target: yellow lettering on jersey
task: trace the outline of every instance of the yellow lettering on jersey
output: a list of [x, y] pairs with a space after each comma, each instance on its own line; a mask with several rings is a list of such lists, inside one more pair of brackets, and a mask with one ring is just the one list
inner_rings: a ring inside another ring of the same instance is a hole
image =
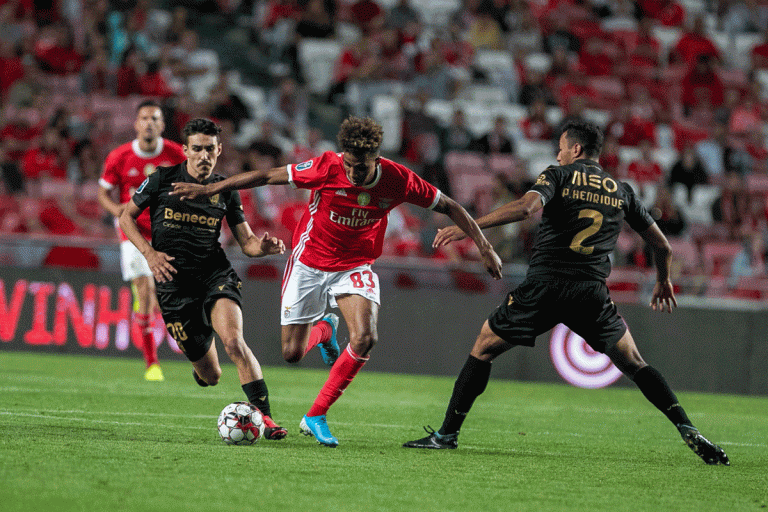
[[195, 214], [176, 212], [173, 209], [165, 207], [164, 212], [164, 219], [173, 220], [179, 222], [186, 222], [194, 224], [206, 225], [212, 227], [217, 226], [221, 219], [215, 217]]

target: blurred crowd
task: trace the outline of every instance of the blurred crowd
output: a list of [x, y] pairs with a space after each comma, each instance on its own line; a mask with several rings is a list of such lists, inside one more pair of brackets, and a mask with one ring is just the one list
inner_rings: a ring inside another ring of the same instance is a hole
[[[224, 127], [224, 151], [217, 170], [225, 174], [301, 161], [335, 147], [333, 131], [321, 120], [323, 111], [373, 116], [383, 123], [389, 139], [384, 155], [400, 160], [479, 216], [521, 195], [545, 166], [555, 163], [552, 140], [562, 119], [576, 116], [593, 120], [605, 128], [604, 169], [634, 186], [660, 226], [685, 256], [676, 267], [679, 276], [722, 276], [727, 291], [749, 278], [764, 277], [768, 229], [768, 153], [765, 128], [768, 115], [768, 6], [767, 0], [457, 0], [220, 0], [179, 2], [147, 0], [0, 0], [0, 165], [1, 171], [0, 232], [112, 238], [112, 225], [95, 200], [105, 154], [134, 137], [135, 106], [146, 96], [163, 101], [167, 138], [178, 141], [181, 127], [192, 117], [212, 117]], [[401, 207], [391, 215], [386, 252], [389, 256], [447, 258], [457, 266], [476, 257], [470, 245], [458, 244], [436, 254], [429, 243], [440, 219]], [[257, 190], [242, 194], [253, 228], [272, 230], [288, 239], [305, 197], [291, 191]], [[506, 262], [526, 263], [536, 228], [534, 222], [500, 228], [488, 234]], [[651, 267], [648, 252], [636, 234], [624, 232], [613, 260], [616, 266], [643, 270]], [[243, 45], [223, 45], [200, 30], [206, 19], [223, 21], [247, 34]], [[229, 67], [234, 52], [248, 51], [270, 82], [257, 84], [240, 69]], [[325, 42], [337, 49], [320, 85], [322, 62], [305, 59], [308, 46]]]

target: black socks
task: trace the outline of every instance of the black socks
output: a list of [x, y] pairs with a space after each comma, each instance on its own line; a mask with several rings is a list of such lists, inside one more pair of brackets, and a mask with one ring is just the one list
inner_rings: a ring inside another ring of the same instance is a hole
[[264, 415], [271, 417], [271, 413], [267, 386], [264, 379], [253, 381], [242, 385], [242, 388], [251, 404], [255, 405], [262, 413]]
[[461, 427], [476, 398], [485, 391], [490, 377], [491, 363], [480, 360], [470, 355], [456, 380], [442, 427], [437, 432], [442, 435], [457, 433]]
[[692, 425], [685, 411], [679, 403], [675, 394], [670, 388], [661, 373], [651, 366], [646, 366], [637, 372], [633, 379], [635, 383], [646, 398], [665, 415], [675, 425], [683, 424]]

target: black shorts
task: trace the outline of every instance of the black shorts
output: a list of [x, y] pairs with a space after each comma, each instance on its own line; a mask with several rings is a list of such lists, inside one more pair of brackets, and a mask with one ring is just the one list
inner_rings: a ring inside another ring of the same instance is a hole
[[167, 329], [189, 360], [193, 362], [202, 358], [210, 349], [214, 332], [211, 320], [211, 310], [216, 301], [221, 298], [229, 298], [242, 307], [240, 288], [242, 283], [235, 271], [231, 268], [216, 273], [203, 280], [193, 280], [177, 283], [178, 287], [172, 290], [157, 289], [157, 297]]
[[596, 351], [604, 353], [615, 345], [628, 329], [611, 299], [606, 284], [598, 281], [575, 281], [555, 279], [536, 279], [530, 278], [521, 283], [490, 316], [488, 320], [491, 330], [502, 339], [515, 345], [534, 346], [536, 337], [546, 332], [559, 323], [563, 323], [587, 342]]

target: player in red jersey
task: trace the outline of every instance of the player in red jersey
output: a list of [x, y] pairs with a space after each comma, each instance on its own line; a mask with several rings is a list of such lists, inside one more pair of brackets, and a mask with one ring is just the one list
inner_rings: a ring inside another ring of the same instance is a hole
[[[243, 173], [219, 182], [206, 185], [175, 183], [173, 193], [185, 199], [255, 186], [287, 184], [312, 191], [308, 206], [293, 235], [293, 251], [287, 264], [283, 280], [281, 313], [283, 357], [289, 362], [299, 362], [311, 348], [319, 345], [326, 364], [332, 365], [329, 376], [310, 409], [301, 421], [300, 430], [306, 435], [313, 435], [321, 445], [336, 447], [339, 441], [330, 433], [326, 420], [326, 412], [340, 396], [369, 358], [369, 352], [378, 340], [377, 321], [380, 302], [378, 277], [370, 266], [381, 254], [388, 212], [400, 204], [406, 202], [445, 214], [473, 239], [478, 248], [487, 271], [496, 279], [501, 278], [501, 261], [475, 222], [461, 206], [407, 168], [379, 155], [383, 134], [381, 126], [372, 119], [351, 117], [342, 123], [337, 137], [342, 153], [326, 152], [314, 159], [295, 165]], [[339, 308], [348, 326], [350, 342], [341, 355], [336, 340], [337, 315], [324, 313], [328, 305]]]
[[[123, 144], [109, 153], [105, 162], [103, 173], [100, 179], [99, 202], [115, 219], [115, 225], [120, 241], [121, 265], [123, 280], [131, 282], [134, 298], [134, 325], [141, 334], [142, 349], [146, 363], [145, 380], [160, 381], [164, 379], [158, 360], [152, 333], [151, 319], [158, 309], [153, 275], [144, 257], [126, 237], [117, 224], [117, 220], [136, 189], [159, 166], [171, 166], [186, 160], [181, 145], [161, 137], [165, 126], [160, 105], [151, 99], [138, 105], [135, 127], [137, 137], [133, 141]], [[141, 233], [147, 240], [151, 240], [150, 218], [147, 209], [137, 220]], [[119, 193], [118, 202], [113, 198], [115, 189]]]

